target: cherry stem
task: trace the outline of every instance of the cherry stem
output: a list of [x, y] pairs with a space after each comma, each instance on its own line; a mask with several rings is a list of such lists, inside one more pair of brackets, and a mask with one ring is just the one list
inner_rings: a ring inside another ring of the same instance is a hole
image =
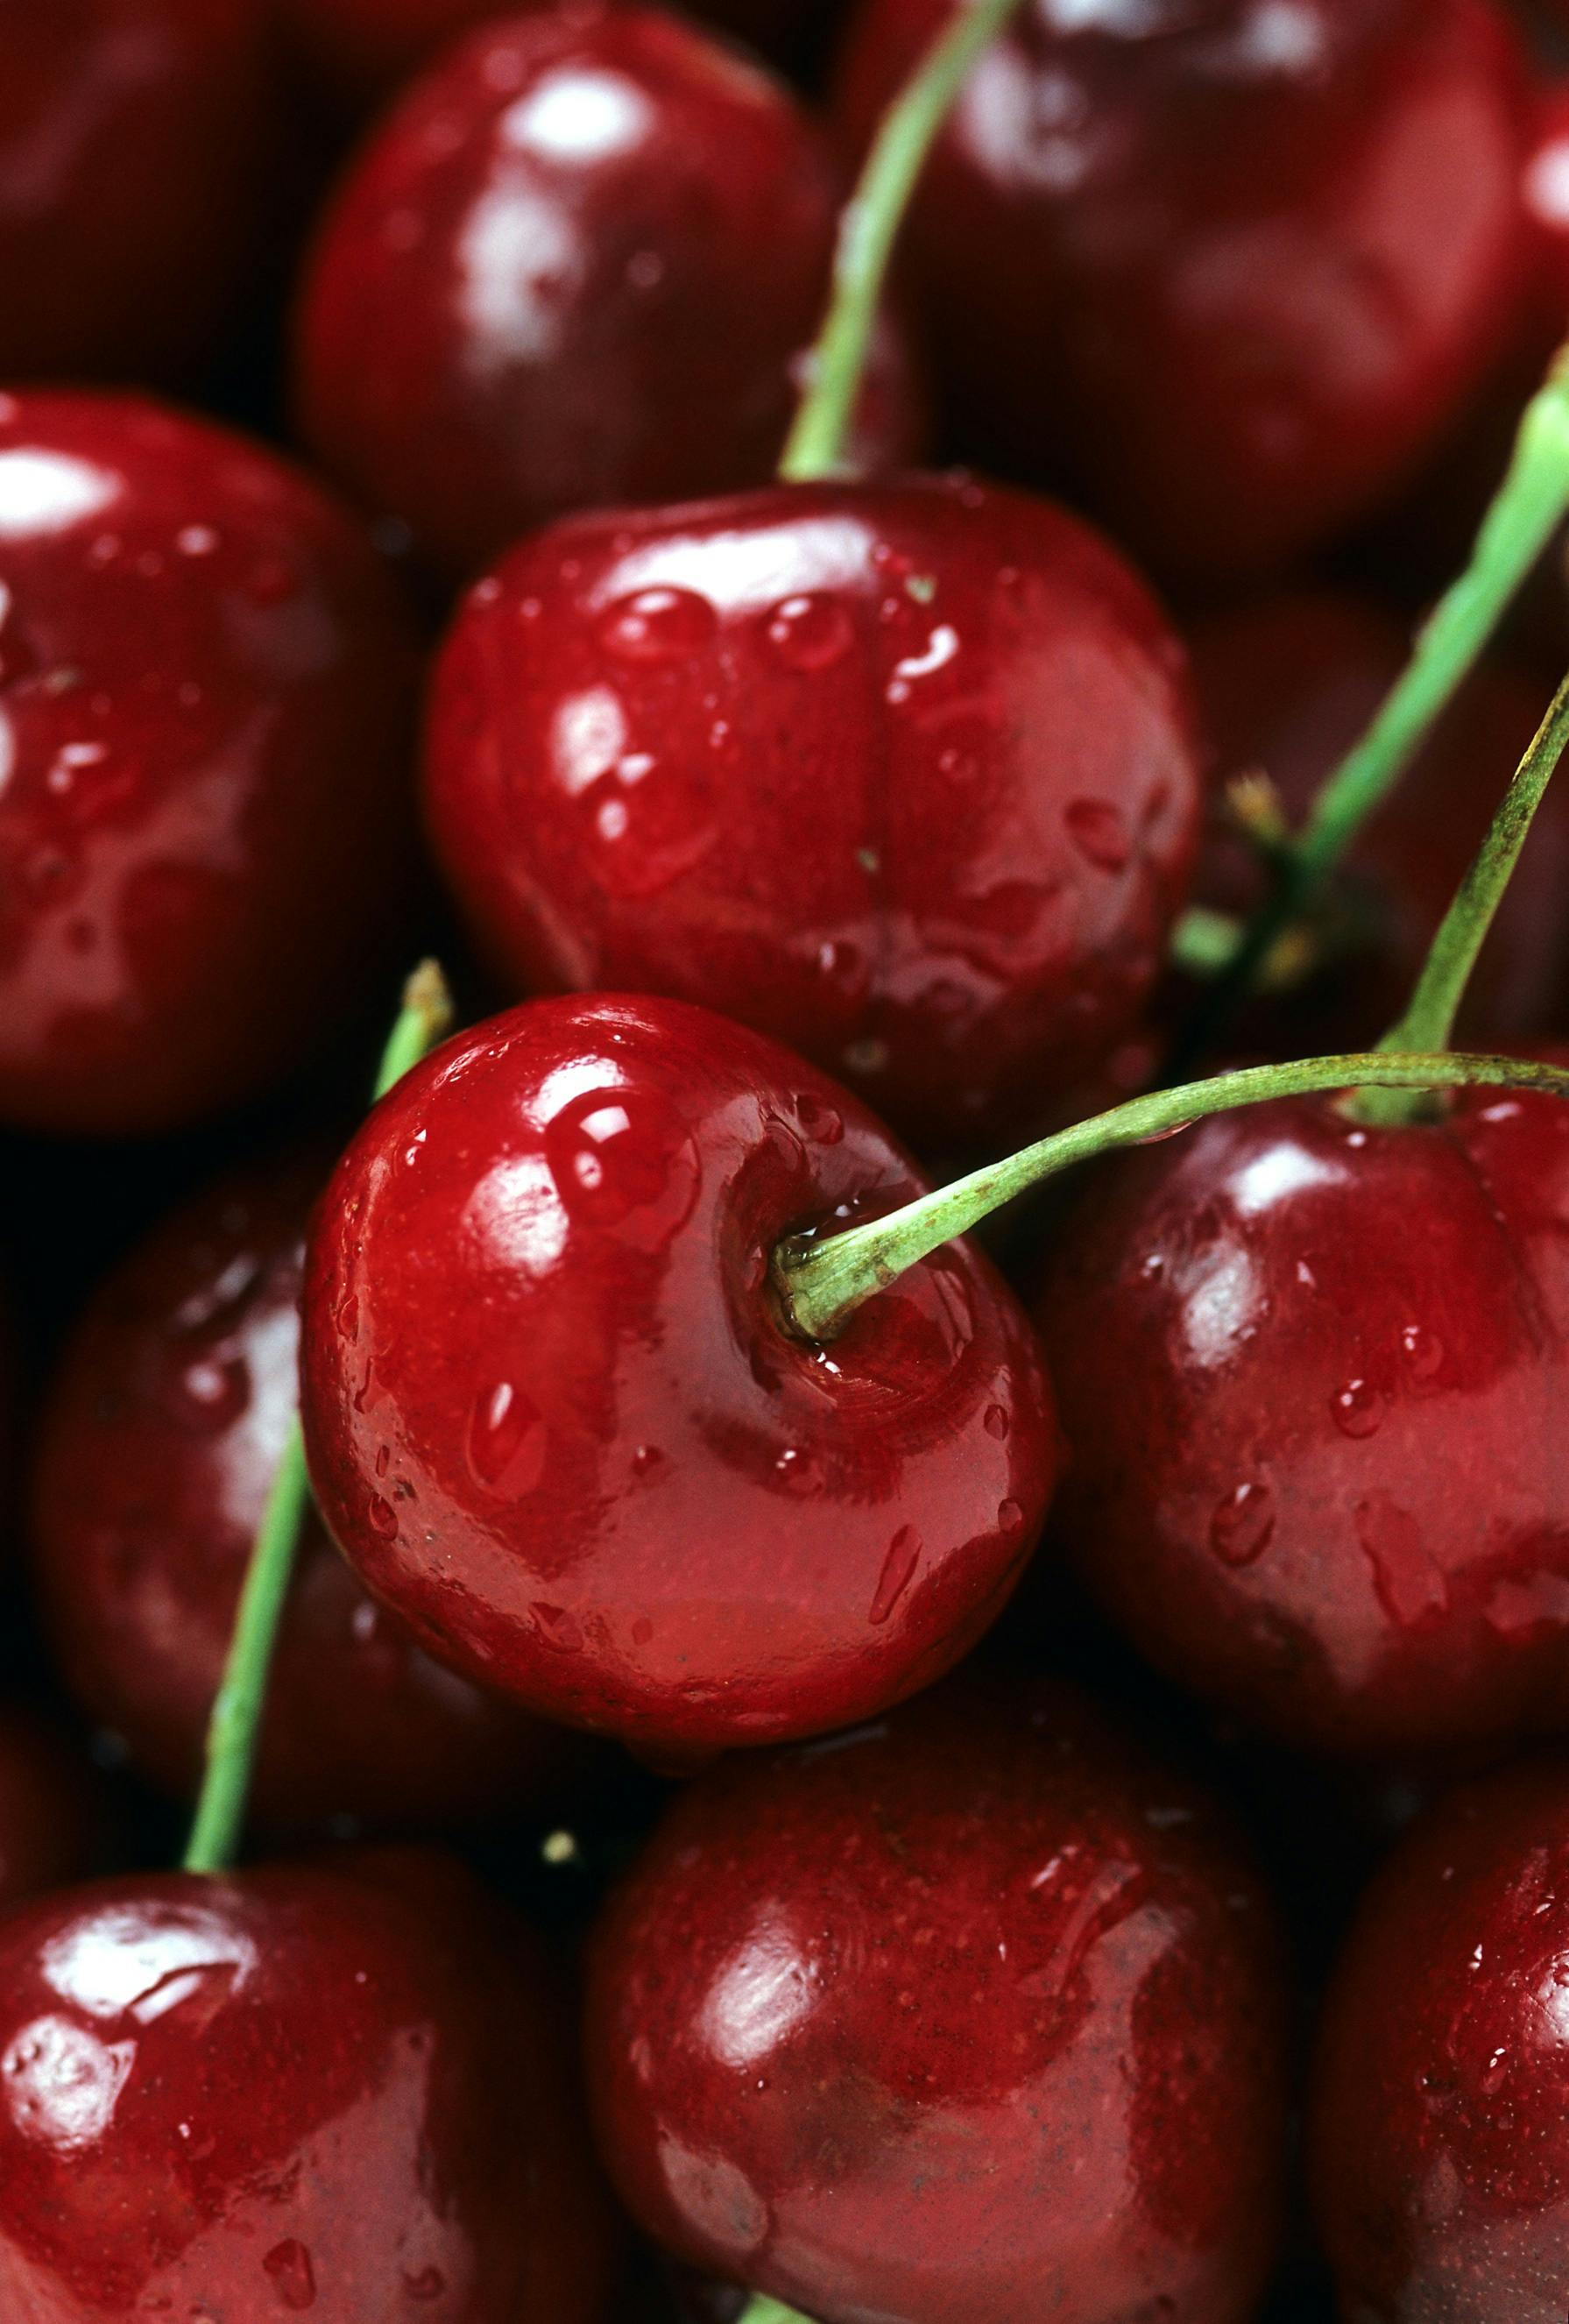
[[786, 1318], [802, 1336], [819, 1342], [831, 1340], [858, 1306], [918, 1261], [1021, 1194], [1077, 1163], [1176, 1133], [1213, 1114], [1301, 1094], [1375, 1088], [1425, 1091], [1471, 1086], [1523, 1088], [1569, 1098], [1569, 1072], [1532, 1059], [1460, 1055], [1393, 1055], [1381, 1050], [1255, 1066], [1140, 1096], [920, 1198], [889, 1215], [832, 1234], [792, 1236], [775, 1251], [772, 1277]]
[[[271, 1665], [310, 1496], [302, 1434], [296, 1416], [281, 1453], [248, 1563], [222, 1682], [210, 1713], [203, 1783], [183, 1863], [188, 1873], [214, 1874], [228, 1868], [237, 1852], [254, 1762]], [[399, 1014], [383, 1051], [372, 1093], [378, 1101], [444, 1037], [453, 1022], [452, 1002], [439, 965], [427, 960], [408, 978]]]
[[1569, 508], [1569, 349], [1561, 348], [1521, 418], [1509, 469], [1485, 515], [1467, 567], [1440, 600], [1418, 634], [1410, 660], [1368, 727], [1318, 793], [1303, 828], [1278, 859], [1275, 888], [1238, 938], [1229, 961], [1197, 1012], [1183, 1048], [1188, 1056], [1210, 1042], [1237, 998], [1253, 987], [1282, 934], [1304, 909], [1408, 767], [1473, 669]]
[[811, 2324], [799, 2312], [767, 2296], [759, 2294], [752, 2297], [736, 2324]]
[[[1380, 1046], [1388, 1052], [1441, 1051], [1449, 1044], [1473, 969], [1503, 899], [1542, 798], [1569, 742], [1569, 681], [1566, 678], [1514, 775], [1485, 836], [1435, 937], [1409, 1005]], [[1369, 1090], [1356, 1101], [1360, 1118], [1387, 1124], [1420, 1118], [1425, 1109], [1421, 1095], [1407, 1092]]]
[[841, 217], [828, 313], [811, 358], [809, 383], [797, 412], [778, 468], [782, 482], [808, 482], [843, 472], [845, 442], [858, 398], [895, 240], [930, 151], [973, 67], [1020, 5], [1022, 0], [972, 0], [939, 37], [884, 116], [858, 182]]

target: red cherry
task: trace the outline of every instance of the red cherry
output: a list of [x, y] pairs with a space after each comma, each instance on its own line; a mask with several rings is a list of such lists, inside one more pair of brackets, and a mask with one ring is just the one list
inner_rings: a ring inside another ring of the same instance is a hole
[[1312, 2137], [1318, 2218], [1348, 2316], [1374, 2324], [1439, 2316], [1474, 2324], [1556, 2324], [1569, 2304], [1564, 2190], [1569, 2169], [1569, 1767], [1557, 1757], [1528, 1763], [1459, 1792], [1424, 1819], [1373, 1886], [1343, 1959], [1327, 2006], [1318, 2070]]
[[[930, 305], [933, 352], [979, 441], [1032, 474], [1071, 465], [1132, 539], [1182, 567], [1224, 570], [1281, 560], [1343, 527], [1400, 482], [1486, 374], [1524, 293], [1528, 253], [1518, 184], [1525, 129], [1516, 45], [1492, 0], [1177, 0], [1067, 14], [1039, 2], [977, 67], [922, 183], [910, 226], [913, 263]], [[843, 116], [860, 139], [959, 0], [864, 0], [844, 70]]]
[[[289, 28], [333, 87], [363, 101], [406, 78], [445, 45], [478, 25], [524, 13], [518, 0], [281, 0]], [[804, 32], [830, 13], [834, 0], [689, 0], [683, 13], [706, 19], [774, 56], [794, 60], [802, 51]]]
[[724, 1763], [682, 1795], [610, 1905], [592, 1952], [587, 2039], [592, 2101], [610, 2172], [641, 2225], [692, 2264], [735, 2274], [832, 2324], [1023, 2324], [1239, 2323], [1254, 2316], [1278, 2233], [1282, 2116], [1282, 2013], [1274, 1935], [1265, 1899], [1202, 1797], [1115, 1737], [1077, 1696], [1057, 1690], [1002, 1701], [956, 1688], [835, 1742]]
[[32, 1713], [14, 1707], [0, 1710], [0, 1909], [80, 1877], [90, 1869], [104, 1834], [104, 1804], [92, 1769], [83, 1755], [52, 1728]]
[[275, 1866], [217, 1880], [169, 1875], [109, 1881], [18, 1909], [0, 1925], [0, 2299], [7, 2317], [46, 2324], [147, 2316], [271, 2320], [307, 2311], [316, 2324], [509, 2324], [526, 2315], [579, 2324], [601, 2318], [610, 2239], [559, 2051], [560, 2008], [519, 1929], [501, 1923], [462, 1867], [435, 1855]]
[[262, 448], [200, 420], [129, 397], [41, 392], [0, 399], [0, 1119], [47, 1130], [124, 1134], [183, 1122], [264, 1088], [357, 1003], [398, 931], [406, 839], [401, 783], [413, 656], [408, 619], [384, 568], [356, 526], [318, 488]]
[[273, 126], [261, 13], [255, 0], [54, 0], [38, 6], [8, 5], [0, 26], [0, 264], [7, 291], [0, 324], [0, 376], [164, 376], [210, 349], [252, 255]]
[[[477, 34], [412, 89], [361, 154], [325, 221], [306, 280], [298, 337], [302, 425], [326, 465], [369, 503], [408, 521], [425, 547], [454, 572], [472, 571], [532, 524], [574, 506], [670, 500], [764, 482], [779, 454], [828, 284], [841, 182], [824, 145], [789, 93], [740, 58], [669, 16], [576, 1]], [[853, 456], [862, 464], [912, 456], [919, 435], [900, 356], [888, 344]]]
[[[99, 1291], [67, 1351], [43, 1417], [33, 1520], [39, 1582], [50, 1643], [74, 1695], [92, 1718], [122, 1737], [136, 1766], [182, 1794], [196, 1789], [210, 1709], [222, 1676], [247, 1558], [297, 1403], [298, 1303], [307, 1212], [321, 1181], [312, 1164], [237, 1176], [208, 1191], [162, 1225]], [[436, 1829], [503, 1809], [560, 1810], [593, 1766], [580, 1738], [528, 1718], [431, 1662], [362, 1590], [312, 1515], [272, 1670], [252, 1806], [265, 1820], [295, 1827], [348, 1817], [380, 1827]]]
[[1198, 809], [1197, 756], [1180, 649], [1140, 582], [1100, 540], [1051, 503], [930, 476], [882, 485], [809, 484], [677, 510], [569, 520], [520, 547], [466, 599], [439, 668], [427, 763], [427, 812], [449, 877], [486, 950], [511, 988], [652, 989], [706, 1003], [776, 1036], [847, 1081], [924, 1147], [1002, 1135], [1105, 1061], [1150, 992], [1185, 885]]
[[786, 1233], [904, 1202], [923, 1185], [892, 1138], [848, 1093], [765, 1038], [676, 1001], [603, 998], [537, 1001], [482, 1025], [411, 1073], [372, 1115], [341, 1164], [317, 1222], [306, 1283], [302, 1400], [313, 1480], [326, 1523], [366, 1582], [439, 1658], [552, 1716], [675, 1756], [813, 1733], [874, 1712], [941, 1674], [982, 1633], [1015, 1582], [1036, 1534], [1057, 1466], [1051, 1394], [1027, 1322], [986, 1261], [966, 1244], [949, 1245], [862, 1309], [829, 1349], [788, 1334], [775, 1308], [767, 1262]]
[[1569, 1370], [1569, 1109], [1547, 1095], [1460, 1093], [1442, 1124], [1363, 1129], [1326, 1101], [1292, 1100], [1213, 1120], [1102, 1175], [1057, 1253], [1040, 1312], [1073, 1456], [1061, 1506], [1084, 1575], [1145, 1655], [1171, 1675], [1293, 1745], [1371, 1755], [1495, 1743], [1569, 1723], [1569, 1484], [1559, 1416]]
[[[1435, 933], [1486, 831], [1506, 779], [1533, 737], [1544, 705], [1537, 692], [1509, 671], [1485, 668], [1473, 677], [1383, 807], [1363, 829], [1338, 882], [1326, 940], [1345, 948], [1300, 994], [1267, 1004], [1268, 1047], [1281, 1055], [1323, 1054], [1363, 1047], [1402, 1012]], [[1294, 827], [1302, 825], [1317, 792], [1378, 709], [1409, 658], [1409, 634], [1395, 617], [1368, 602], [1323, 590], [1269, 597], [1199, 623], [1190, 637], [1196, 687], [1220, 777], [1266, 771]], [[1494, 1038], [1525, 1037], [1564, 1019], [1569, 998], [1569, 933], [1561, 905], [1569, 875], [1569, 790], [1549, 789], [1505, 905], [1478, 964], [1463, 1021]], [[1256, 908], [1264, 891], [1256, 860], [1234, 835], [1218, 795], [1195, 888], [1197, 900], [1239, 914]]]

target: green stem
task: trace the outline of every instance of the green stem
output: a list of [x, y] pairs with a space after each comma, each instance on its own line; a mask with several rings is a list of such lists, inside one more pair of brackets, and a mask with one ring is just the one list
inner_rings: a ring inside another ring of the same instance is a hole
[[1049, 1138], [880, 1218], [823, 1238], [799, 1235], [780, 1245], [774, 1256], [774, 1283], [787, 1319], [804, 1338], [830, 1341], [859, 1305], [916, 1262], [1024, 1192], [1075, 1164], [1174, 1133], [1210, 1115], [1292, 1095], [1379, 1087], [1414, 1090], [1470, 1086], [1525, 1088], [1569, 1097], [1569, 1072], [1531, 1059], [1447, 1055], [1392, 1055], [1377, 1051], [1252, 1067], [1142, 1096]]
[[[1390, 1052], [1439, 1052], [1448, 1046], [1473, 969], [1494, 920], [1542, 798], [1569, 742], [1569, 681], [1564, 680], [1512, 779], [1487, 834], [1434, 939], [1409, 1005], [1380, 1046]], [[1419, 1117], [1422, 1102], [1409, 1093], [1370, 1090], [1357, 1107], [1363, 1119], [1389, 1123]]]
[[1561, 349], [1522, 416], [1508, 472], [1483, 520], [1468, 566], [1440, 601], [1417, 638], [1411, 659], [1365, 732], [1317, 795], [1309, 816], [1285, 860], [1274, 890], [1253, 918], [1221, 978], [1213, 985], [1183, 1047], [1188, 1056], [1212, 1039], [1237, 998], [1251, 988], [1283, 930], [1298, 917], [1409, 764], [1489, 643], [1507, 610], [1569, 510], [1569, 348]]
[[[203, 1783], [183, 1863], [188, 1872], [211, 1874], [226, 1869], [237, 1853], [264, 1706], [269, 1673], [310, 1495], [303, 1441], [298, 1418], [291, 1422], [248, 1564], [223, 1678], [209, 1720]], [[427, 961], [409, 977], [400, 1011], [382, 1055], [372, 1093], [379, 1099], [445, 1035], [452, 1021], [452, 1005], [438, 965]]]
[[845, 440], [856, 403], [895, 240], [929, 152], [971, 69], [1020, 4], [1020, 0], [970, 0], [930, 49], [913, 76], [884, 116], [857, 187], [842, 215], [829, 310], [812, 356], [810, 383], [794, 420], [778, 470], [784, 482], [809, 482], [841, 471]]
[[801, 2313], [766, 2295], [754, 2295], [738, 2320], [738, 2324], [811, 2324]]

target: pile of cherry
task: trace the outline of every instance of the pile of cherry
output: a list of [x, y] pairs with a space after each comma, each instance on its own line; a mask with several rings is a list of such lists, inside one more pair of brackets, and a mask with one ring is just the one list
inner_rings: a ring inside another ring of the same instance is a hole
[[[1507, 1062], [1431, 1097], [1326, 1077], [1093, 1159], [965, 1240], [903, 1225], [931, 1186], [1176, 1079], [1377, 1046], [1410, 991], [1569, 659], [1569, 563], [1555, 540], [1492, 644], [1300, 914], [1247, 955], [1290, 841], [1406, 667], [1418, 622], [1461, 567], [1569, 311], [1569, 101], [1552, 15], [1500, 0], [1025, 0], [957, 82], [848, 372], [820, 335], [848, 191], [889, 109], [964, 14], [959, 0], [7, 0], [0, 7], [0, 2324], [1564, 2324], [1569, 2298], [1569, 1106], [1543, 1067], [1569, 1038], [1569, 772], [1547, 796], [1463, 996], [1463, 1043]], [[834, 311], [853, 321], [854, 212]]]

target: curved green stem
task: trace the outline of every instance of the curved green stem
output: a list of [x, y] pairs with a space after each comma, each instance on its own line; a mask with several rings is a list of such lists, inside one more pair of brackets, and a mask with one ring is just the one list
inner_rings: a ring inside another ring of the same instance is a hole
[[[310, 1496], [303, 1440], [298, 1418], [291, 1423], [247, 1567], [223, 1679], [210, 1715], [203, 1783], [183, 1863], [188, 1872], [210, 1874], [227, 1868], [237, 1853], [265, 1700], [269, 1673]], [[427, 961], [405, 986], [402, 1007], [382, 1055], [372, 1093], [379, 1099], [445, 1035], [452, 1021], [452, 1005], [438, 965]]]
[[811, 2324], [800, 2313], [766, 2296], [754, 2295], [738, 2320], [738, 2324]]
[[829, 310], [812, 358], [811, 378], [780, 461], [779, 476], [787, 483], [810, 481], [839, 473], [895, 240], [930, 150], [972, 69], [1022, 0], [970, 0], [932, 46], [880, 124], [863, 171], [841, 220]]
[[[1436, 936], [1409, 1005], [1380, 1047], [1392, 1052], [1435, 1052], [1447, 1047], [1472, 972], [1501, 902], [1540, 802], [1569, 742], [1569, 681], [1564, 680], [1509, 787], [1481, 847]], [[1357, 1104], [1363, 1119], [1388, 1123], [1418, 1117], [1422, 1102], [1411, 1093], [1369, 1090]]]
[[1569, 1097], [1569, 1072], [1531, 1059], [1448, 1055], [1394, 1055], [1375, 1051], [1252, 1067], [1140, 1097], [1051, 1137], [917, 1200], [887, 1216], [822, 1238], [797, 1236], [780, 1245], [773, 1259], [774, 1285], [787, 1319], [803, 1336], [820, 1342], [832, 1338], [858, 1306], [923, 1258], [1024, 1192], [1075, 1164], [1177, 1132], [1210, 1115], [1292, 1095], [1376, 1087], [1413, 1090], [1475, 1086], [1526, 1088]]
[[1411, 659], [1365, 732], [1317, 795], [1309, 816], [1281, 863], [1278, 881], [1198, 1010], [1183, 1049], [1189, 1056], [1211, 1040], [1237, 997], [1251, 989], [1284, 929], [1298, 918], [1406, 769], [1478, 659], [1553, 534], [1569, 513], [1569, 348], [1561, 349], [1521, 419], [1509, 469], [1485, 516], [1466, 569], [1446, 592], [1417, 637]]

